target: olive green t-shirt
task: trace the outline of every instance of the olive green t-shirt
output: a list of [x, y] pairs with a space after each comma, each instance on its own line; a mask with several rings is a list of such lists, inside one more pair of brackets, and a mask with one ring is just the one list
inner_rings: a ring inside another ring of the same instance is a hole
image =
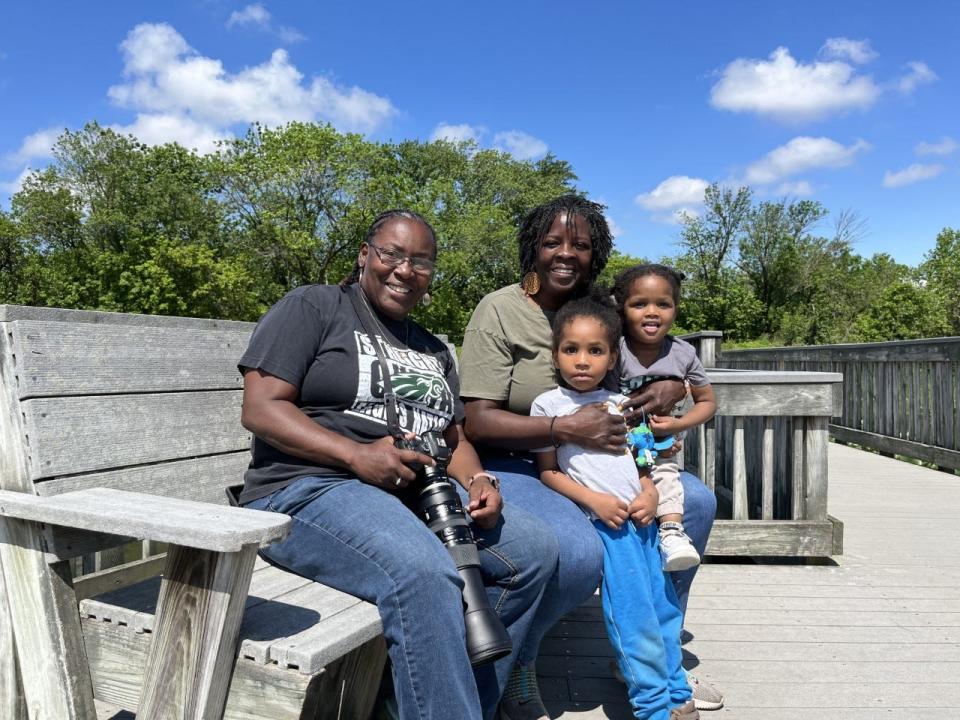
[[460, 359], [461, 397], [501, 401], [505, 408], [517, 414], [528, 415], [533, 400], [540, 394], [557, 386], [556, 374], [552, 358], [552, 320], [555, 313], [545, 311], [531, 303], [518, 285], [511, 285], [488, 294], [478, 304], [466, 328]]

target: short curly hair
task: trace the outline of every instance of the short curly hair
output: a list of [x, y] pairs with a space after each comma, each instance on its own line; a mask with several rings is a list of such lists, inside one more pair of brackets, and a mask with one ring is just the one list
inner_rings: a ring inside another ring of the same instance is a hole
[[604, 206], [573, 194], [567, 194], [535, 207], [523, 217], [519, 227], [518, 236], [521, 277], [534, 269], [541, 242], [548, 232], [556, 217], [562, 213], [566, 213], [568, 226], [572, 226], [575, 217], [581, 217], [588, 224], [592, 247], [589, 283], [594, 282], [606, 265], [613, 248], [613, 238], [603, 212]]
[[668, 266], [654, 263], [645, 263], [633, 266], [623, 271], [617, 276], [611, 289], [612, 294], [618, 305], [622, 309], [630, 292], [631, 286], [635, 280], [650, 275], [654, 275], [662, 278], [667, 281], [670, 286], [674, 302], [679, 305], [681, 293], [681, 283], [684, 278], [682, 273]]

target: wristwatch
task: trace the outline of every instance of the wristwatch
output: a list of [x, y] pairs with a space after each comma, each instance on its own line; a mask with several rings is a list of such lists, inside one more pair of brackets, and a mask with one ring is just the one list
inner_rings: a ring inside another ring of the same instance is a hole
[[480, 472], [468, 478], [467, 489], [469, 490], [473, 483], [478, 478], [483, 477], [487, 479], [493, 487], [499, 491], [500, 487], [500, 481], [496, 476], [488, 472]]

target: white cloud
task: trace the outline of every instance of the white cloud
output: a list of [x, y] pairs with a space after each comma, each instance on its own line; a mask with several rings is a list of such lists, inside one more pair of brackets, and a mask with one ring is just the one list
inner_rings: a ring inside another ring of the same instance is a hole
[[944, 165], [936, 164], [931, 165], [925, 164], [915, 163], [899, 171], [894, 172], [888, 171], [884, 174], [882, 185], [888, 188], [900, 187], [936, 177], [942, 173], [945, 169]]
[[860, 139], [848, 147], [826, 137], [810, 137], [800, 136], [773, 150], [747, 167], [744, 180], [747, 184], [769, 184], [811, 169], [844, 167], [851, 164], [858, 153], [868, 150], [870, 145]]
[[122, 134], [130, 134], [148, 145], [157, 145], [171, 142], [175, 142], [188, 149], [193, 149], [202, 154], [213, 152], [216, 148], [216, 142], [233, 136], [226, 130], [200, 123], [180, 113], [171, 113], [167, 114], [138, 114], [135, 121], [128, 125], [112, 125], [111, 129]]
[[897, 81], [897, 87], [900, 92], [904, 94], [910, 94], [918, 87], [923, 84], [928, 84], [940, 79], [925, 63], [917, 61], [912, 61], [906, 64], [909, 72]]
[[651, 191], [636, 196], [634, 202], [648, 210], [659, 212], [671, 211], [679, 209], [696, 214], [692, 209], [702, 204], [705, 190], [710, 185], [707, 180], [682, 175], [672, 176], [663, 181]]
[[800, 197], [808, 197], [813, 195], [813, 188], [810, 182], [803, 180], [781, 183], [772, 193], [779, 196]]
[[248, 25], [255, 25], [269, 29], [271, 18], [271, 14], [262, 4], [256, 3], [247, 6], [241, 10], [232, 12], [227, 22], [227, 28]]
[[60, 127], [51, 127], [39, 130], [24, 138], [19, 149], [4, 158], [4, 165], [8, 167], [20, 166], [35, 159], [51, 158], [51, 150], [57, 139], [64, 130]]
[[478, 142], [485, 132], [485, 128], [478, 126], [473, 126], [465, 123], [454, 125], [446, 123], [440, 123], [436, 127], [430, 137], [430, 141], [445, 140], [456, 143], [459, 142], [471, 141]]
[[948, 155], [953, 153], [960, 145], [950, 137], [944, 135], [938, 143], [933, 143], [921, 142], [916, 145], [915, 149], [916, 155]]
[[865, 109], [872, 105], [880, 94], [880, 89], [869, 76], [857, 75], [852, 65], [839, 61], [817, 62], [810, 64], [797, 63], [786, 47], [779, 47], [769, 56], [769, 60], [749, 59], [736, 59], [724, 68], [721, 78], [711, 90], [711, 103], [716, 108], [738, 112], [753, 112], [786, 121], [812, 120], [855, 109]]
[[498, 132], [494, 137], [493, 142], [495, 147], [509, 153], [519, 160], [532, 160], [544, 156], [548, 151], [548, 146], [543, 141], [524, 132], [517, 130]]
[[606, 216], [607, 225], [613, 238], [615, 239], [622, 236], [624, 233], [623, 227], [618, 224], [612, 217]]
[[821, 56], [832, 59], [848, 60], [856, 64], [866, 64], [876, 58], [877, 54], [871, 47], [869, 40], [854, 40], [844, 37], [828, 38], [820, 52]]
[[19, 191], [28, 177], [35, 170], [29, 166], [24, 168], [16, 178], [10, 181], [0, 181], [0, 192], [3, 192], [12, 195]]
[[329, 121], [341, 130], [369, 131], [384, 125], [397, 111], [389, 100], [357, 87], [339, 87], [325, 77], [315, 77], [308, 83], [283, 49], [275, 50], [268, 61], [233, 74], [225, 70], [221, 61], [203, 56], [193, 49], [175, 29], [165, 24], [140, 24], [133, 29], [121, 45], [124, 58], [124, 82], [109, 88], [109, 96], [116, 104], [155, 119], [142, 121], [155, 128], [172, 127], [171, 119], [193, 125], [181, 131], [200, 138], [214, 134], [224, 136], [232, 124], [258, 121], [271, 127], [292, 121]]
[[303, 41], [307, 37], [294, 28], [286, 26], [279, 26], [276, 31], [277, 36], [286, 44], [294, 44]]

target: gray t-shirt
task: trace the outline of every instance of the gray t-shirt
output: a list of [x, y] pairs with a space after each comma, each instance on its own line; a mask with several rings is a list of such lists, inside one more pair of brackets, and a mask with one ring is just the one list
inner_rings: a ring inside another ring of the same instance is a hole
[[[609, 453], [594, 449], [588, 449], [573, 443], [563, 443], [556, 450], [558, 463], [561, 470], [579, 484], [596, 491], [613, 495], [629, 504], [641, 491], [638, 469], [631, 453]], [[612, 414], [620, 414], [619, 406], [627, 398], [620, 394], [601, 389], [583, 393], [567, 388], [559, 387], [542, 394], [535, 399], [530, 410], [531, 416], [563, 416], [571, 414], [585, 405], [604, 402]], [[540, 448], [533, 452], [543, 452], [553, 448]]]
[[[317, 424], [359, 442], [372, 442], [388, 434], [380, 363], [367, 333], [363, 330], [348, 294], [359, 292], [356, 285], [344, 290], [336, 286], [313, 285], [297, 288], [276, 303], [257, 324], [247, 349], [238, 364], [240, 368], [258, 368], [299, 388], [298, 408]], [[418, 434], [433, 430], [442, 432], [454, 421], [464, 417], [455, 365], [445, 344], [416, 323], [393, 320], [374, 311], [378, 327], [384, 332], [376, 333], [389, 366], [391, 382], [399, 402], [399, 423], [405, 430]], [[246, 473], [241, 502], [247, 502], [279, 490], [297, 478], [315, 475], [347, 475], [343, 467], [320, 464], [285, 453], [260, 439], [254, 437], [251, 462]]]
[[693, 386], [700, 387], [710, 384], [704, 368], [692, 345], [681, 339], [669, 335], [664, 338], [659, 356], [655, 362], [649, 366], [644, 366], [630, 349], [625, 338], [621, 338], [619, 347], [620, 351], [618, 366], [620, 374], [619, 378], [621, 382], [637, 376], [660, 376], [681, 378]]
[[544, 311], [529, 301], [518, 285], [510, 285], [486, 295], [476, 307], [466, 329], [460, 356], [461, 392], [462, 397], [494, 400], [503, 403], [505, 408], [516, 414], [528, 415], [534, 398], [558, 384], [552, 358], [552, 334], [551, 323], [555, 313]]

